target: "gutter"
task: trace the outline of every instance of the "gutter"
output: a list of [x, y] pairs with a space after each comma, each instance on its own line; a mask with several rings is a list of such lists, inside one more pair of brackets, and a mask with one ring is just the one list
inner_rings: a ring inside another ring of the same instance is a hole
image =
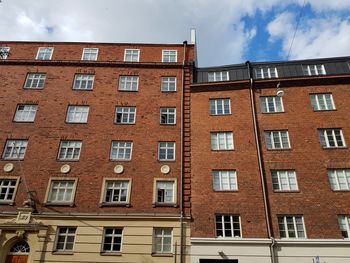
[[252, 74], [251, 63], [247, 60], [246, 64], [248, 72], [248, 76], [250, 81], [249, 89], [250, 95], [250, 99], [252, 111], [253, 124], [254, 128], [255, 142], [256, 144], [258, 161], [261, 184], [263, 196], [264, 207], [266, 224], [267, 228], [268, 237], [271, 241], [270, 245], [270, 249], [271, 263], [275, 263], [275, 255], [274, 251], [275, 241], [271, 231], [272, 227], [270, 219], [270, 209], [267, 198], [265, 174], [264, 173], [262, 157], [261, 150], [261, 145], [258, 136], [258, 125], [257, 121], [255, 104], [254, 89], [253, 91], [254, 85], [254, 80]]

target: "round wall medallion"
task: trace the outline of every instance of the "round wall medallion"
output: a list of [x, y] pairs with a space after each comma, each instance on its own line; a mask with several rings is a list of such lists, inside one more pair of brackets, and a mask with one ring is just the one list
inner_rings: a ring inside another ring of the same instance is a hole
[[161, 173], [166, 174], [168, 174], [170, 171], [170, 167], [167, 165], [163, 165], [160, 170], [161, 170]]
[[60, 169], [61, 173], [65, 173], [65, 174], [69, 172], [70, 172], [71, 168], [70, 165], [66, 164], [65, 164], [63, 165], [62, 165]]
[[6, 163], [3, 168], [4, 171], [6, 172], [10, 172], [14, 169], [14, 165], [11, 163]]
[[124, 169], [125, 168], [121, 165], [116, 165], [114, 168], [114, 173], [120, 174], [123, 173]]

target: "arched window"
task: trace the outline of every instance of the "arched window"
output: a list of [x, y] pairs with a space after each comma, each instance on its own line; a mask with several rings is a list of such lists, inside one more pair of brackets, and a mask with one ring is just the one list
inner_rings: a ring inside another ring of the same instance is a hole
[[30, 252], [30, 248], [27, 242], [23, 240], [16, 242], [11, 248], [9, 252], [10, 255], [26, 255]]

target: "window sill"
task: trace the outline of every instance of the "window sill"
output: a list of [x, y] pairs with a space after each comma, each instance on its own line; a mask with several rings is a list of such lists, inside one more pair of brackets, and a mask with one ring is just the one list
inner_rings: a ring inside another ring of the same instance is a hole
[[13, 120], [13, 123], [28, 123], [26, 124], [30, 123], [34, 123], [34, 121], [19, 121]]
[[331, 109], [327, 110], [313, 110], [313, 112], [333, 112], [338, 110], [336, 109]]
[[300, 190], [273, 190], [274, 193], [300, 193]]
[[101, 203], [100, 202], [99, 207], [131, 207], [130, 203]]
[[280, 148], [276, 149], [267, 149], [267, 151], [290, 151], [293, 149], [291, 148]]
[[47, 203], [43, 203], [43, 206], [68, 206], [73, 207], [76, 205], [73, 203], [49, 203], [45, 202]]
[[115, 125], [134, 125], [137, 123], [118, 123], [114, 122]]
[[8, 205], [13, 206], [14, 205], [14, 201], [0, 201], [0, 205]]
[[322, 147], [323, 150], [335, 150], [344, 149], [348, 149], [348, 147], [347, 146], [344, 146], [340, 147]]
[[173, 257], [173, 253], [166, 253], [152, 252], [152, 257]]
[[56, 159], [56, 161], [61, 162], [78, 162], [81, 160], [77, 159], [79, 160], [64, 159]]
[[53, 251], [52, 254], [55, 255], [72, 255], [75, 253], [72, 251]]
[[211, 149], [212, 152], [232, 152], [236, 150], [234, 149], [221, 149], [217, 150]]
[[137, 90], [128, 90], [118, 89], [119, 92], [132, 92], [135, 93], [139, 91]]
[[215, 116], [213, 117], [222, 116], [230, 116], [233, 114], [231, 113], [227, 114], [209, 114], [209, 116]]
[[262, 112], [260, 113], [268, 115], [271, 114], [282, 114], [287, 112], [284, 111], [280, 111], [282, 112]]
[[237, 188], [237, 190], [214, 190], [213, 188], [213, 192], [218, 193], [238, 193], [239, 192]]
[[177, 207], [179, 206], [175, 203], [154, 203], [153, 202], [152, 207]]
[[176, 123], [160, 123], [160, 126], [176, 126]]
[[176, 160], [159, 160], [158, 158], [158, 162], [163, 162], [161, 163], [166, 162], [176, 162]]
[[122, 256], [122, 253], [120, 252], [101, 252], [100, 255], [103, 256]]
[[74, 125], [75, 124], [88, 124], [88, 122], [69, 122], [65, 121], [65, 124], [69, 124], [67, 125], [72, 124]]
[[339, 190], [333, 190], [332, 188], [332, 192], [337, 192], [346, 193], [350, 192], [350, 189], [348, 190], [343, 189]]

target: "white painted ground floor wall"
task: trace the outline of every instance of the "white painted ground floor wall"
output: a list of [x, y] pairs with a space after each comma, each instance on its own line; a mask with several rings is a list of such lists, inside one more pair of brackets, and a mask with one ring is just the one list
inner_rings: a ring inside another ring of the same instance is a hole
[[[201, 259], [222, 259], [224, 263], [226, 259], [237, 259], [239, 263], [272, 263], [270, 250], [271, 242], [269, 239], [235, 239], [227, 240], [212, 238], [191, 238], [191, 263], [199, 263]], [[304, 240], [275, 240], [274, 247], [275, 259], [275, 263], [350, 263], [350, 240], [322, 240], [306, 239]]]

